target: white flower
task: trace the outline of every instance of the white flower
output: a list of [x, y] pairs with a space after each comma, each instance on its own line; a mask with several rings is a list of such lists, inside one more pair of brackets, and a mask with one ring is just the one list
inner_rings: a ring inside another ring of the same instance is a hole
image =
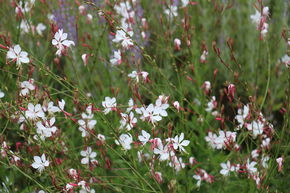
[[3, 93], [1, 89], [0, 91], [0, 98], [3, 98], [5, 95], [4, 91]]
[[15, 10], [15, 11], [17, 14], [21, 11], [22, 13], [26, 13], [30, 11], [33, 6], [35, 2], [35, 0], [27, 0], [25, 3], [21, 1], [20, 1]]
[[116, 50], [118, 51], [114, 51], [114, 55], [113, 56], [110, 60], [110, 63], [113, 65], [120, 65], [122, 63], [121, 52], [120, 50]]
[[200, 61], [203, 63], [206, 62], [206, 59], [208, 55], [208, 51], [206, 50], [205, 49], [200, 57]]
[[261, 18], [261, 14], [257, 9], [255, 13], [255, 14], [250, 15], [250, 17], [253, 23], [257, 25], [259, 25]]
[[144, 145], [148, 142], [150, 138], [150, 134], [143, 130], [142, 131], [142, 135], [140, 135], [138, 136], [139, 142], [140, 140], [143, 145]]
[[47, 19], [51, 22], [55, 22], [55, 15], [54, 15], [50, 13], [47, 14]]
[[139, 82], [140, 78], [139, 77], [141, 76], [145, 82], [148, 78], [149, 73], [144, 71], [141, 72], [133, 71], [129, 74], [128, 73], [128, 77], [129, 77], [136, 80], [137, 84]]
[[87, 14], [87, 21], [90, 22], [93, 20], [93, 15], [91, 14]]
[[42, 172], [45, 168], [46, 167], [50, 166], [49, 165], [49, 161], [47, 160], [46, 159], [45, 153], [44, 155], [43, 153], [41, 157], [37, 156], [34, 156], [34, 161], [35, 161], [31, 166], [36, 169], [40, 172]]
[[222, 163], [219, 165], [223, 168], [222, 169], [220, 172], [222, 175], [227, 176], [228, 176], [231, 171], [235, 171], [235, 167], [233, 165], [232, 167], [230, 161], [227, 161], [227, 163]]
[[137, 122], [137, 118], [134, 117], [134, 113], [132, 112], [130, 112], [129, 115], [124, 113], [121, 113], [121, 117], [122, 119], [120, 121], [120, 125], [121, 123], [120, 129], [122, 129], [126, 128], [127, 131], [129, 131], [134, 127]]
[[249, 106], [248, 104], [244, 106], [243, 109], [242, 111], [242, 109], [238, 109], [238, 115], [235, 116], [235, 119], [238, 121], [239, 125], [236, 129], [238, 130], [242, 128], [244, 125], [245, 121], [249, 115]]
[[168, 14], [169, 19], [170, 19], [177, 16], [178, 14], [177, 10], [178, 10], [177, 6], [171, 5], [170, 5], [169, 9], [165, 9], [164, 12], [167, 16]]
[[54, 104], [51, 100], [47, 105], [48, 106], [43, 106], [43, 109], [44, 111], [50, 113], [48, 114], [53, 114], [57, 112], [61, 112], [60, 108], [58, 106], [54, 106]]
[[196, 161], [195, 157], [190, 157], [189, 159], [189, 163], [192, 165], [193, 165], [197, 162]]
[[140, 117], [144, 122], [147, 118], [148, 120], [148, 121], [154, 124], [154, 123], [159, 121], [163, 119], [162, 118], [155, 110], [155, 108], [153, 104], [151, 104], [146, 108], [142, 107], [140, 108], [136, 108], [136, 111], [137, 113], [143, 115]]
[[133, 139], [131, 135], [129, 134], [121, 134], [118, 140], [115, 140], [115, 142], [117, 145], [121, 145], [125, 150], [130, 150], [131, 148], [131, 144], [133, 141]]
[[104, 135], [100, 134], [97, 135], [98, 140], [102, 141], [100, 142], [105, 142], [106, 139]]
[[213, 149], [223, 149], [227, 147], [227, 145], [232, 144], [230, 143], [235, 143], [236, 139], [236, 132], [232, 132], [228, 131], [227, 132], [221, 131], [219, 131], [219, 136], [216, 136], [218, 135], [211, 133], [213, 132], [208, 132], [208, 136], [205, 137], [205, 139]]
[[287, 68], [289, 68], [290, 66], [290, 57], [286, 54], [281, 58], [281, 62], [284, 63]]
[[20, 24], [21, 33], [28, 33], [30, 29], [30, 25], [27, 20], [22, 20]]
[[178, 101], [175, 101], [173, 104], [173, 105], [178, 111], [179, 112], [181, 108], [180, 109], [180, 105]]
[[59, 108], [63, 111], [64, 110], [65, 102], [63, 99], [60, 101], [58, 101]]
[[161, 98], [158, 98], [155, 103], [155, 108], [154, 112], [155, 111], [154, 113], [159, 114], [163, 117], [169, 116], [168, 115], [167, 113], [166, 110], [169, 106], [169, 104], [165, 103], [163, 103]]
[[181, 0], [182, 6], [182, 7], [186, 7], [189, 3], [189, 0]]
[[206, 92], [208, 92], [211, 88], [211, 82], [209, 81], [205, 81], [203, 84], [203, 86]]
[[170, 156], [174, 156], [174, 152], [169, 150], [168, 145], [163, 145], [163, 144], [160, 139], [159, 141], [158, 139], [157, 146], [158, 147], [154, 148], [154, 154], [158, 154], [160, 155], [159, 160], [162, 161], [169, 160]]
[[186, 150], [183, 148], [189, 145], [190, 141], [188, 140], [184, 140], [184, 133], [181, 133], [179, 137], [178, 136], [177, 134], [173, 139], [173, 147], [176, 151], [178, 148], [181, 152], [185, 152], [186, 154]]
[[254, 121], [251, 123], [247, 125], [247, 129], [250, 131], [252, 131], [253, 138], [255, 139], [258, 135], [262, 135], [263, 133], [263, 129], [264, 125], [261, 121], [257, 120], [259, 121]]
[[162, 118], [162, 117], [166, 117], [168, 115], [166, 111], [166, 109], [170, 106], [166, 103], [163, 103], [161, 98], [159, 98], [158, 100], [157, 98], [155, 105], [151, 104], [146, 108], [145, 107], [137, 108], [136, 107], [136, 111], [137, 113], [143, 115], [139, 118], [144, 121], [147, 120], [153, 124], [153, 125], [157, 122], [163, 119]]
[[88, 133], [86, 129], [92, 130], [96, 124], [98, 122], [95, 120], [88, 120], [90, 119], [85, 120], [81, 119], [82, 120], [78, 120], [78, 124], [80, 125], [79, 130], [80, 131], [82, 132], [82, 137], [84, 137], [88, 136], [89, 133]]
[[29, 92], [35, 90], [35, 86], [33, 85], [34, 81], [33, 79], [28, 80], [30, 81], [25, 81], [21, 82], [20, 86], [21, 90], [19, 94], [21, 96], [27, 96], [25, 95], [29, 94]]
[[93, 115], [94, 117], [92, 109], [93, 108], [92, 105], [89, 105], [86, 109], [87, 115], [86, 113], [82, 113], [81, 115], [82, 119], [78, 120], [78, 124], [80, 125], [79, 129], [82, 133], [82, 137], [86, 137], [89, 133], [88, 134], [87, 129], [92, 130], [95, 126], [97, 122], [96, 120], [93, 120]]
[[284, 161], [283, 157], [280, 157], [276, 159], [276, 161], [278, 164], [278, 172], [282, 172], [283, 163]]
[[43, 34], [42, 33], [46, 28], [46, 27], [43, 23], [39, 23], [36, 27], [36, 32], [40, 35], [42, 36]]
[[251, 164], [249, 158], [247, 161], [246, 167], [249, 173], [252, 174], [256, 173], [257, 172], [257, 168], [255, 168], [255, 165], [258, 163], [254, 161], [251, 162]]
[[136, 79], [137, 82], [139, 82], [139, 79], [137, 71], [132, 71], [129, 75], [128, 73], [128, 77], [133, 78], [131, 79]]
[[23, 63], [29, 63], [28, 53], [24, 51], [21, 51], [21, 47], [19, 45], [15, 45], [14, 47], [9, 48], [9, 51], [7, 53], [7, 58], [10, 59], [15, 60], [16, 62], [17, 68], [19, 68], [22, 62]]
[[266, 155], [266, 156], [263, 155], [261, 160], [262, 164], [262, 165], [264, 168], [268, 168], [268, 163], [267, 162], [269, 161], [270, 157]]
[[92, 152], [92, 148], [90, 147], [86, 147], [88, 148], [84, 151], [82, 151], [80, 152], [81, 156], [85, 157], [83, 159], [82, 157], [81, 164], [88, 164], [90, 161], [91, 159], [91, 162], [95, 162], [96, 160], [94, 159], [96, 156], [97, 155], [96, 152]]
[[175, 38], [174, 41], [174, 45], [176, 50], [180, 50], [181, 42], [181, 40], [177, 38]]
[[213, 95], [211, 99], [207, 104], [207, 108], [205, 109], [207, 112], [211, 112], [215, 107], [216, 109], [217, 104], [216, 103], [216, 97], [214, 96]]
[[149, 73], [145, 71], [141, 71], [143, 72], [140, 72], [144, 80], [146, 81], [148, 77]]
[[250, 16], [250, 17], [252, 21], [256, 26], [256, 28], [260, 30], [262, 35], [265, 36], [267, 34], [269, 25], [268, 24], [267, 22], [266, 24], [266, 19], [269, 14], [269, 8], [267, 7], [263, 7], [262, 12], [262, 14], [260, 11], [256, 10], [256, 13]]
[[122, 47], [126, 49], [134, 45], [132, 40], [131, 38], [133, 35], [133, 31], [129, 31], [126, 33], [122, 30], [117, 30], [115, 37], [112, 41], [116, 43], [122, 42], [121, 43]]
[[132, 98], [130, 98], [128, 102], [128, 109], [127, 107], [126, 111], [129, 112], [134, 108], [134, 102]]
[[54, 38], [52, 41], [52, 44], [58, 49], [56, 53], [56, 55], [60, 56], [62, 55], [62, 51], [66, 48], [64, 47], [70, 47], [72, 44], [74, 47], [75, 43], [73, 41], [69, 40], [67, 40], [67, 33], [63, 33], [63, 29], [59, 29], [58, 32], [55, 33]]
[[34, 120], [38, 118], [40, 118], [44, 119], [45, 117], [45, 115], [40, 104], [35, 105], [35, 106], [31, 103], [29, 103], [28, 106], [27, 112], [26, 110], [25, 113], [26, 118], [31, 119], [29, 120]]
[[105, 101], [102, 102], [102, 106], [105, 108], [103, 112], [106, 114], [107, 114], [111, 111], [116, 108], [117, 104], [116, 102], [116, 98], [105, 97]]
[[65, 189], [67, 191], [73, 190], [74, 186], [70, 184], [66, 184]]
[[134, 11], [129, 11], [133, 8], [131, 8], [131, 4], [128, 2], [121, 2], [118, 6], [117, 3], [114, 7], [114, 9], [117, 13], [118, 14], [122, 16], [122, 17], [126, 19], [133, 18], [134, 16]]
[[85, 67], [88, 63], [89, 54], [82, 54], [82, 56], [81, 57], [84, 64]]
[[261, 147], [264, 148], [268, 148], [270, 144], [270, 138], [267, 138], [263, 140], [262, 141]]
[[185, 164], [183, 163], [182, 158], [178, 158], [177, 156], [173, 156], [170, 160], [169, 164], [168, 164], [169, 166], [174, 168], [176, 171], [177, 172], [178, 172], [182, 169], [185, 168]]
[[193, 177], [196, 181], [197, 179], [197, 185], [196, 183], [197, 187], [200, 187], [202, 179], [200, 175], [193, 175]]
[[258, 158], [259, 154], [258, 150], [256, 149], [251, 152], [252, 159], [254, 159]]
[[53, 133], [55, 133], [57, 130], [58, 129], [54, 126], [53, 126], [55, 122], [55, 117], [50, 118], [52, 119], [46, 121], [44, 125], [43, 125], [41, 121], [40, 121], [36, 123], [37, 129], [36, 131], [39, 135], [41, 140], [43, 140], [48, 137], [51, 137]]

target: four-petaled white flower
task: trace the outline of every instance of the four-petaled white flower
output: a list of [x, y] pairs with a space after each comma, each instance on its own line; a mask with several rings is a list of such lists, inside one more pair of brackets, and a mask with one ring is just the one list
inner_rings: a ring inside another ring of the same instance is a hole
[[63, 111], [64, 111], [65, 101], [63, 99], [60, 101], [58, 101], [59, 108]]
[[211, 112], [213, 109], [217, 107], [217, 103], [215, 95], [214, 97], [213, 95], [211, 99], [207, 104], [207, 108], [205, 109], [207, 112]]
[[129, 134], [121, 134], [118, 140], [115, 140], [115, 142], [117, 145], [121, 145], [125, 150], [130, 150], [131, 148], [131, 144], [133, 141], [133, 139], [131, 135]]
[[7, 58], [10, 59], [15, 60], [16, 62], [17, 68], [20, 68], [21, 63], [29, 63], [28, 53], [24, 51], [21, 51], [21, 47], [19, 45], [15, 45], [14, 47], [9, 48], [9, 51], [7, 53]]
[[53, 114], [59, 112], [61, 112], [61, 110], [58, 106], [54, 106], [54, 104], [51, 100], [47, 105], [48, 106], [43, 106], [43, 110], [46, 112], [47, 112], [52, 115]]
[[169, 149], [168, 145], [163, 145], [163, 144], [160, 139], [159, 141], [158, 139], [157, 143], [157, 147], [153, 149], [154, 154], [158, 154], [160, 155], [159, 160], [162, 161], [168, 160], [171, 157], [169, 156], [174, 156], [174, 152]]
[[55, 117], [53, 117], [49, 120], [46, 120], [44, 125], [41, 121], [40, 121], [36, 123], [37, 128], [36, 132], [38, 133], [41, 140], [45, 140], [45, 138], [50, 137], [57, 131], [57, 127], [55, 126], [54, 125], [55, 121]]
[[144, 145], [148, 142], [150, 138], [150, 134], [143, 130], [142, 131], [142, 135], [140, 135], [138, 136], [139, 142], [140, 140], [143, 145]]
[[128, 109], [127, 107], [126, 111], [129, 112], [134, 108], [134, 102], [132, 98], [130, 98], [128, 102]]
[[33, 79], [28, 80], [30, 81], [25, 81], [21, 82], [20, 86], [21, 88], [21, 90], [19, 94], [21, 96], [27, 96], [25, 95], [29, 94], [29, 92], [35, 90], [35, 86], [33, 85], [34, 81]]
[[35, 105], [35, 106], [31, 103], [28, 104], [28, 108], [25, 112], [26, 119], [27, 118], [31, 120], [34, 120], [38, 118], [40, 118], [44, 119], [45, 117], [45, 115], [40, 104]]
[[34, 156], [34, 161], [35, 161], [31, 166], [36, 169], [40, 172], [42, 172], [45, 168], [46, 167], [50, 166], [49, 165], [49, 161], [47, 160], [46, 159], [45, 153], [44, 155], [43, 153], [41, 157], [37, 156]]
[[253, 174], [257, 172], [257, 168], [255, 168], [255, 165], [258, 163], [254, 161], [250, 162], [249, 158], [247, 161], [246, 168], [250, 174]]
[[181, 169], [185, 168], [185, 163], [183, 163], [182, 158], [178, 158], [177, 156], [173, 156], [170, 160], [169, 164], [167, 164], [171, 167], [173, 167], [178, 173]]
[[110, 63], [113, 65], [120, 65], [122, 62], [121, 51], [119, 50], [115, 51], [114, 50], [114, 55], [113, 56], [110, 60]]
[[121, 43], [122, 47], [126, 49], [134, 45], [134, 44], [131, 38], [133, 35], [133, 31], [127, 31], [127, 33], [122, 30], [117, 30], [115, 37], [112, 41], [116, 43], [122, 42]]
[[178, 136], [177, 134], [172, 140], [173, 140], [173, 147], [176, 151], [178, 148], [181, 152], [185, 152], [186, 154], [186, 150], [183, 148], [189, 145], [188, 144], [191, 142], [188, 140], [184, 140], [184, 133], [181, 133], [179, 137]]
[[141, 72], [133, 71], [129, 74], [128, 73], [128, 77], [129, 77], [136, 80], [137, 84], [139, 81], [139, 76], [141, 76], [145, 82], [146, 80], [147, 82], [149, 73], [144, 71]]
[[235, 167], [231, 165], [230, 161], [227, 161], [227, 163], [222, 163], [219, 165], [223, 168], [222, 169], [220, 172], [222, 175], [227, 176], [230, 174], [228, 173], [235, 171]]
[[137, 122], [137, 118], [135, 116], [134, 118], [134, 113], [132, 112], [128, 113], [130, 114], [121, 113], [121, 117], [122, 119], [120, 121], [120, 125], [121, 123], [120, 129], [127, 129], [125, 130], [129, 131], [134, 127]]
[[67, 35], [68, 37], [67, 33], [63, 33], [63, 29], [59, 29], [58, 32], [55, 33], [54, 38], [52, 41], [52, 44], [58, 49], [56, 53], [56, 55], [60, 56], [62, 55], [62, 51], [65, 50], [66, 47], [70, 47], [72, 44], [74, 47], [75, 43], [73, 41], [69, 40], [67, 40]]
[[125, 19], [133, 18], [135, 13], [134, 11], [131, 11], [132, 8], [130, 3], [128, 2], [120, 2], [119, 6], [117, 3], [114, 7], [114, 9], [117, 13], [118, 14], [124, 18]]
[[94, 159], [97, 155], [97, 153], [92, 151], [92, 148], [90, 147], [86, 147], [88, 148], [84, 151], [82, 151], [80, 152], [81, 156], [85, 157], [83, 159], [82, 157], [81, 164], [87, 164], [91, 161], [92, 163], [97, 161]]
[[253, 138], [255, 139], [258, 135], [262, 135], [263, 133], [263, 129], [264, 125], [261, 121], [257, 120], [259, 121], [253, 121], [252, 123], [248, 124], [247, 125], [247, 129], [250, 131], [252, 131]]
[[43, 34], [42, 33], [46, 28], [46, 27], [43, 23], [39, 23], [36, 27], [36, 32], [40, 35], [42, 36]]
[[235, 116], [235, 119], [238, 121], [239, 125], [236, 129], [238, 130], [242, 128], [244, 125], [246, 119], [248, 118], [249, 114], [249, 106], [248, 104], [244, 106], [243, 109], [238, 109], [238, 115]]
[[111, 111], [115, 109], [117, 105], [116, 100], [116, 98], [105, 97], [105, 101], [102, 102], [102, 106], [105, 108], [103, 112], [106, 114], [107, 114]]
[[171, 5], [170, 4], [169, 8], [164, 10], [164, 12], [167, 16], [168, 14], [169, 19], [173, 19], [172, 18], [177, 16], [178, 15], [178, 11], [177, 13], [178, 9], [177, 6]]
[[93, 116], [94, 116], [93, 112], [92, 108], [93, 109], [92, 105], [89, 105], [86, 109], [86, 113], [82, 113], [81, 115], [82, 119], [78, 120], [78, 124], [80, 125], [79, 129], [82, 133], [82, 137], [85, 137], [89, 134], [87, 130], [88, 128], [88, 130], [92, 130], [96, 124], [98, 122], [95, 120], [93, 120]]

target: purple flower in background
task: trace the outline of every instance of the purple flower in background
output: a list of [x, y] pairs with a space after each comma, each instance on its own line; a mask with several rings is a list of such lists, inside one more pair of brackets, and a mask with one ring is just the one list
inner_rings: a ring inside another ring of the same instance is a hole
[[[144, 47], [148, 45], [149, 33], [147, 32], [141, 31], [143, 30], [139, 27], [142, 26], [142, 19], [144, 11], [140, 4], [140, 1], [138, 0], [136, 1], [136, 5], [134, 8], [135, 14], [136, 12], [135, 18], [135, 22], [132, 26], [134, 33], [133, 39], [139, 46]], [[132, 55], [131, 62], [135, 62], [136, 63], [142, 59], [141, 51], [139, 47], [136, 46], [131, 49], [132, 53]]]
[[76, 14], [77, 10], [75, 6], [71, 4], [69, 0], [58, 0], [58, 8], [57, 8], [53, 10], [54, 20], [58, 26], [59, 29], [64, 29], [65, 32], [69, 34], [68, 35], [69, 39], [71, 39], [76, 43], [78, 42], [77, 27], [76, 21], [76, 17], [75, 12]]
[[179, 0], [173, 0], [172, 5], [174, 6], [178, 6], [179, 4]]

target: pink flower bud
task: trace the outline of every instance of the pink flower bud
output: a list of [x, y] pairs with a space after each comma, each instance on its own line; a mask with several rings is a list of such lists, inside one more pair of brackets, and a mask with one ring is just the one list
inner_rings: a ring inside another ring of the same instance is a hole
[[86, 66], [88, 62], [88, 56], [90, 55], [86, 54], [83, 54], [82, 57], [83, 63], [84, 61], [84, 66]]
[[181, 42], [180, 39], [176, 38], [174, 41], [175, 50], [179, 51], [180, 49]]
[[85, 14], [86, 10], [85, 6], [83, 5], [81, 5], [77, 8], [79, 9], [79, 13], [83, 15]]
[[234, 95], [236, 91], [235, 85], [234, 84], [230, 84], [228, 87], [228, 95], [230, 98], [230, 100], [234, 99]]
[[284, 161], [282, 157], [277, 158], [276, 160], [278, 164], [278, 172], [282, 172], [283, 162]]

